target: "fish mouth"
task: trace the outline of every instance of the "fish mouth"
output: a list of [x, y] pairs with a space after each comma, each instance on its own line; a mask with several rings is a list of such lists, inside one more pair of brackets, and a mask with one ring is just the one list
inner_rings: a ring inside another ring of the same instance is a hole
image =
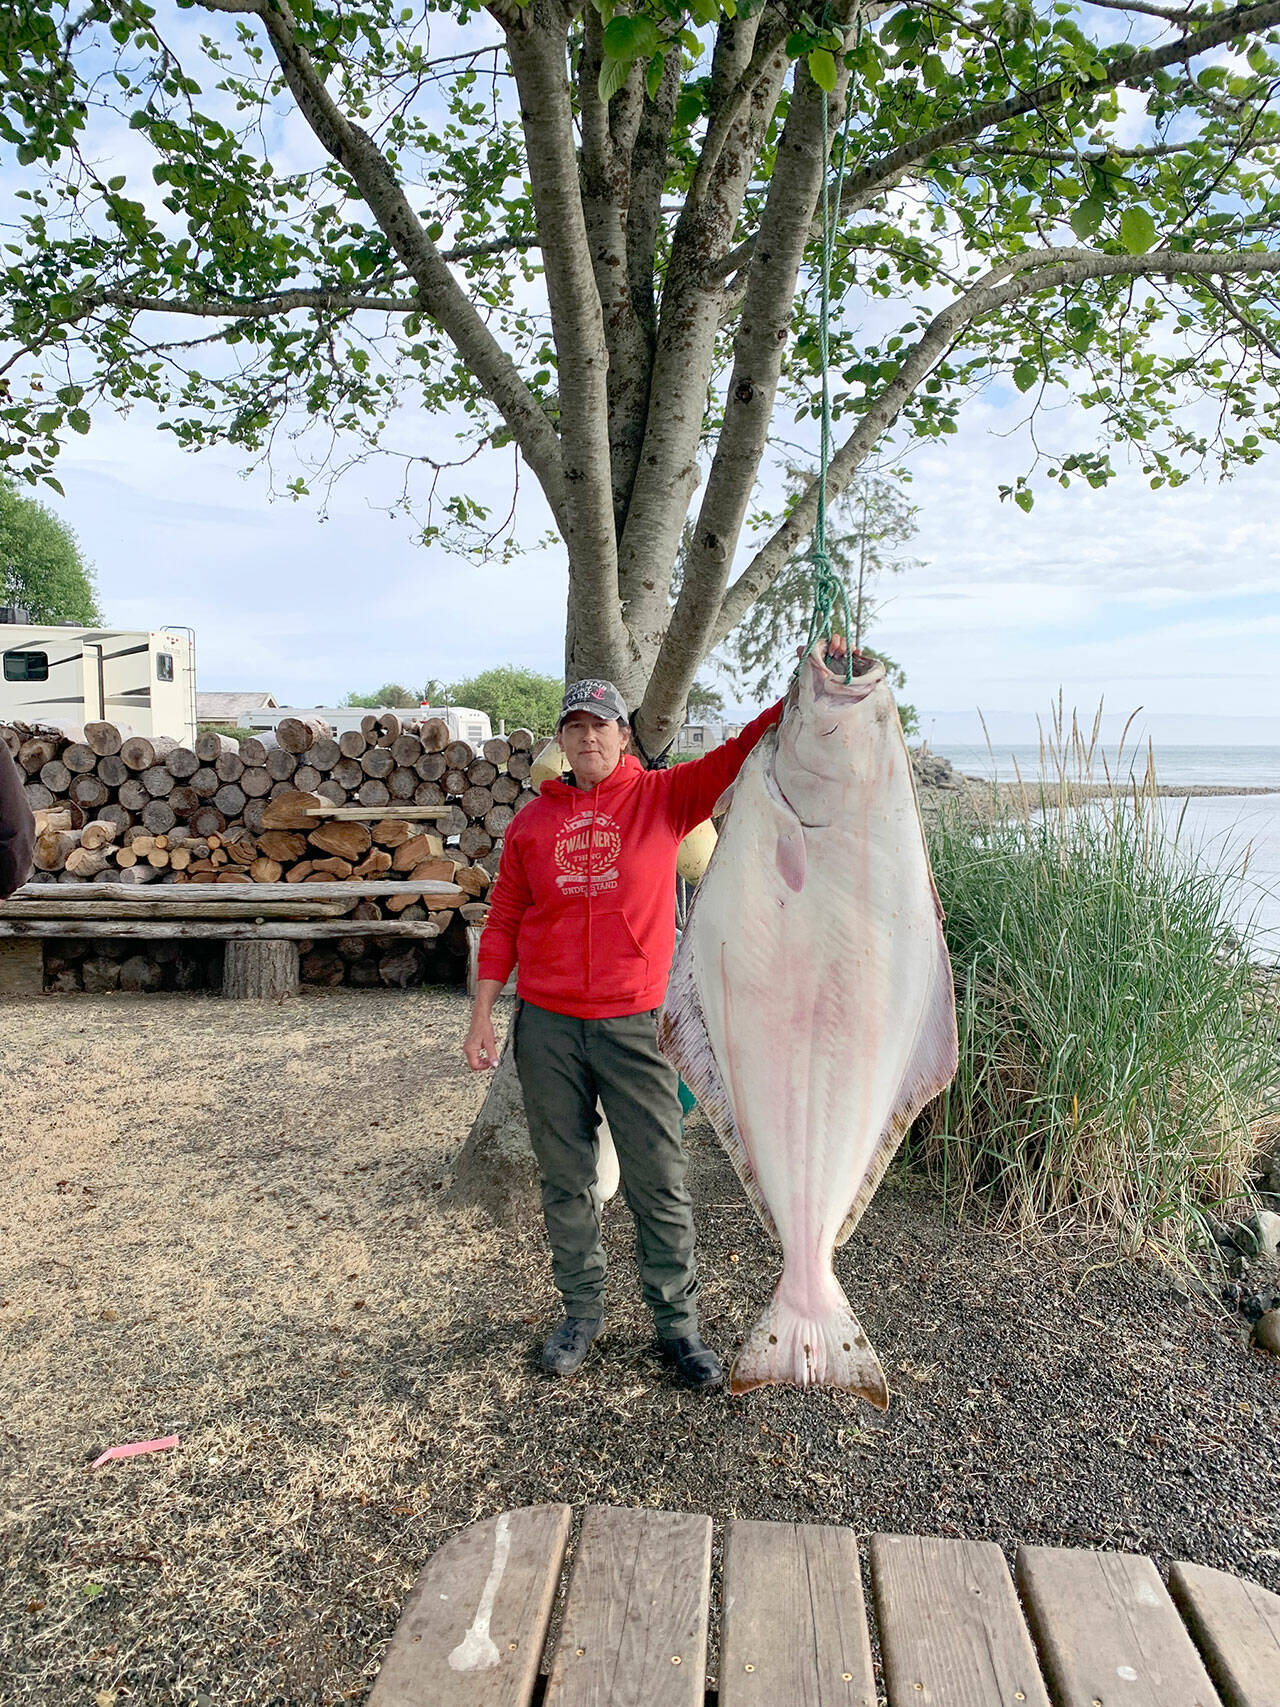
[[815, 644], [808, 654], [808, 661], [811, 667], [811, 685], [815, 698], [856, 703], [865, 698], [885, 677], [884, 665], [879, 659], [854, 649], [852, 653], [852, 680], [845, 681], [845, 662], [843, 655], [835, 660], [835, 670], [826, 662], [830, 642], [823, 640]]

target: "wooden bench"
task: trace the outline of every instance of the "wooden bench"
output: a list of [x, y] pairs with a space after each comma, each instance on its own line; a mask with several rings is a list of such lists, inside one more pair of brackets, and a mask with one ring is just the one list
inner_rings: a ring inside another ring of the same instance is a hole
[[[712, 1594], [712, 1522], [706, 1516], [598, 1507], [587, 1510], [571, 1551], [572, 1508], [550, 1505], [511, 1511], [467, 1527], [441, 1546], [411, 1591], [368, 1701], [368, 1707], [766, 1707], [1036, 1707], [1280, 1707], [1280, 1597], [1227, 1573], [1191, 1564], [1174, 1564], [1167, 1589], [1151, 1560], [1139, 1555], [1021, 1546], [1012, 1576], [997, 1545], [921, 1536], [874, 1535], [865, 1539], [872, 1605], [865, 1605], [859, 1537], [845, 1528], [732, 1520], [725, 1527], [715, 1692], [707, 1693]], [[561, 1578], [573, 1552], [556, 1638], [549, 1641]], [[872, 1628], [878, 1637], [879, 1669], [873, 1664]]]
[[[0, 994], [37, 994], [43, 987], [39, 940], [57, 937], [202, 940], [226, 943], [222, 993], [229, 997], [277, 998], [298, 992], [299, 980], [298, 941], [329, 937], [388, 936], [428, 939], [439, 935], [439, 927], [427, 921], [392, 919], [358, 920], [345, 916], [364, 899], [397, 895], [435, 897], [442, 906], [459, 906], [471, 897], [452, 883], [403, 879], [308, 884], [202, 883], [184, 884], [30, 883], [0, 905]], [[8, 945], [26, 941], [32, 946], [28, 955]]]

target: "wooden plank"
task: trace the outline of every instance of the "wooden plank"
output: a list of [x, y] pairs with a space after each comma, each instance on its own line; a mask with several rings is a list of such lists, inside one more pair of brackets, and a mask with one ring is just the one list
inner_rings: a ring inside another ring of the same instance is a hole
[[993, 1707], [1025, 1702], [1028, 1707], [1049, 1707], [1049, 1699], [1004, 1556], [997, 1545], [909, 1535], [877, 1535], [870, 1538], [869, 1549], [885, 1679], [890, 1707], [927, 1702], [939, 1707]]
[[409, 821], [436, 820], [453, 816], [454, 807], [449, 805], [421, 806], [406, 803], [400, 804], [393, 801], [388, 806], [378, 807], [323, 806], [307, 808], [306, 816], [344, 821], [378, 821], [390, 819]]
[[159, 920], [142, 917], [136, 920], [0, 920], [0, 938], [86, 938], [107, 937], [212, 940], [265, 940], [376, 935], [433, 938], [441, 934], [440, 927], [430, 920], [354, 920], [347, 918], [307, 920], [248, 920], [228, 922], [187, 921], [178, 916]]
[[541, 1656], [570, 1527], [571, 1508], [560, 1505], [546, 1505], [509, 1512], [471, 1525], [445, 1543], [419, 1577], [406, 1601], [366, 1707], [528, 1707], [537, 1683]]
[[292, 885], [298, 893], [289, 901], [260, 901], [254, 892], [260, 886], [252, 884], [222, 885], [237, 892], [233, 901], [189, 902], [179, 908], [168, 902], [155, 904], [149, 889], [142, 889], [146, 899], [126, 902], [102, 901], [64, 901], [56, 895], [38, 901], [6, 902], [0, 910], [0, 917], [6, 920], [65, 919], [93, 921], [173, 918], [177, 913], [187, 919], [293, 918], [298, 919], [343, 917], [344, 909], [356, 905], [357, 897], [341, 901], [314, 901], [306, 891], [318, 885]]
[[712, 1528], [710, 1519], [700, 1515], [593, 1507], [585, 1512], [559, 1638], [545, 1696], [545, 1707], [702, 1707], [704, 1698]]
[[1056, 1707], [1144, 1707], [1221, 1707], [1219, 1698], [1152, 1561], [1141, 1555], [1021, 1546], [1016, 1559], [1016, 1580]]
[[0, 996], [33, 996], [43, 993], [43, 952], [38, 942], [0, 941]]
[[[194, 901], [243, 900], [248, 886], [212, 883], [154, 884], [146, 886], [104, 883], [62, 883], [52, 884], [28, 884], [16, 892], [15, 900], [45, 899], [51, 892], [60, 900], [117, 900], [173, 903], [176, 907]], [[421, 894], [463, 904], [473, 897], [455, 884], [438, 880], [386, 879], [352, 880], [304, 885], [284, 882], [254, 884], [251, 892], [255, 900], [299, 900], [301, 889], [307, 901], [346, 900], [353, 904], [364, 898], [401, 894]], [[7, 903], [0, 901], [0, 917], [4, 917]]]
[[857, 1536], [847, 1528], [733, 1520], [728, 1526], [725, 1551], [719, 1689], [719, 1707], [781, 1707], [782, 1703], [819, 1707], [876, 1707], [877, 1697], [862, 1591]]
[[1206, 1566], [1177, 1562], [1170, 1568], [1169, 1589], [1227, 1707], [1280, 1707], [1280, 1597], [1249, 1581]]

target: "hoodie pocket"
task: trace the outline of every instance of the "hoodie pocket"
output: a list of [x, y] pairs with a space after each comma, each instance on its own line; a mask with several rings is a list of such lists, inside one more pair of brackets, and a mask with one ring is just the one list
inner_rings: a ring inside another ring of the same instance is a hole
[[589, 928], [591, 935], [591, 959], [588, 990], [583, 993], [589, 1001], [611, 1004], [626, 1002], [644, 995], [651, 983], [650, 961], [621, 909], [605, 911], [593, 911]]

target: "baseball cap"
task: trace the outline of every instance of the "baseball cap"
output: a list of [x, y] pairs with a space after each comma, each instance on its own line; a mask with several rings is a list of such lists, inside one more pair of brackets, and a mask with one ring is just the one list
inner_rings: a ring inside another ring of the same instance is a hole
[[584, 679], [569, 685], [563, 699], [557, 729], [570, 714], [579, 711], [586, 711], [603, 720], [629, 721], [629, 715], [621, 695], [613, 683], [602, 679]]

